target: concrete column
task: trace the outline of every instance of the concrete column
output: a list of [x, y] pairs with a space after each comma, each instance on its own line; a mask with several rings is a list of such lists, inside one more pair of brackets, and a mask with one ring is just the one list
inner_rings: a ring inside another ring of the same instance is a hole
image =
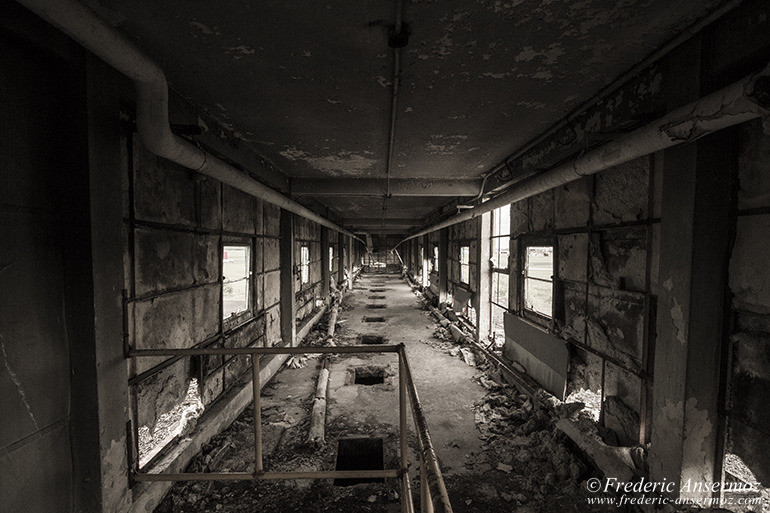
[[344, 259], [344, 241], [345, 237], [342, 233], [338, 234], [337, 242], [335, 250], [337, 255], [338, 261], [337, 277], [337, 281], [338, 287], [343, 282], [345, 277], [344, 272], [345, 272]]
[[[718, 408], [726, 278], [730, 241], [732, 172], [737, 163], [735, 130], [718, 133], [689, 145], [668, 150], [664, 153], [660, 266], [660, 284], [657, 318], [657, 337], [654, 361], [654, 386], [650, 470], [653, 481], [665, 479], [683, 484], [718, 481], [721, 455], [717, 455], [718, 439]], [[707, 497], [712, 494], [683, 491], [683, 497]]]
[[289, 346], [295, 345], [296, 335], [295, 267], [294, 214], [281, 209], [280, 230], [280, 259], [281, 263], [280, 278], [281, 332], [284, 345]]
[[[78, 456], [76, 467], [76, 509], [122, 512], [127, 511], [131, 503], [131, 494], [128, 488], [128, 466], [126, 437], [128, 368], [122, 344], [123, 318], [121, 291], [124, 287], [123, 244], [123, 193], [121, 181], [122, 158], [121, 129], [117, 113], [120, 107], [121, 88], [127, 85], [123, 79], [98, 59], [89, 58], [87, 70], [88, 170], [83, 173], [72, 173], [67, 178], [68, 182], [83, 179], [74, 197], [62, 190], [70, 206], [65, 211], [74, 212], [81, 221], [71, 220], [67, 234], [69, 263], [78, 270], [68, 276], [68, 331], [72, 348], [72, 426], [73, 452], [97, 458], [90, 461]], [[84, 467], [93, 463], [95, 467], [91, 470]]]
[[428, 235], [424, 235], [421, 239], [422, 247], [422, 259], [421, 263], [422, 267], [422, 281], [421, 283], [423, 287], [427, 287], [429, 284], [429, 260], [430, 256], [429, 245], [429, 240]]
[[346, 245], [348, 255], [347, 262], [347, 273], [350, 278], [348, 285], [348, 289], [351, 290], [353, 289], [353, 283], [352, 281], [354, 265], [355, 261], [355, 257], [353, 249], [354, 247], [354, 240], [350, 237], [346, 236], [347, 246]]
[[329, 243], [329, 229], [325, 227], [321, 227], [321, 244], [322, 288], [322, 296], [326, 299], [328, 298], [330, 291], [330, 281], [331, 277], [329, 253], [330, 244]]
[[439, 275], [439, 303], [446, 302], [448, 297], [448, 251], [449, 243], [448, 239], [449, 233], [447, 227], [439, 231], [439, 267], [438, 271]]
[[491, 213], [487, 213], [477, 218], [480, 224], [478, 232], [481, 236], [478, 242], [477, 261], [477, 279], [478, 289], [476, 297], [476, 309], [477, 315], [476, 324], [477, 328], [476, 333], [476, 341], [486, 340], [490, 332], [490, 312], [491, 306], [490, 302], [491, 278], [490, 256], [491, 250], [490, 246], [491, 226]]

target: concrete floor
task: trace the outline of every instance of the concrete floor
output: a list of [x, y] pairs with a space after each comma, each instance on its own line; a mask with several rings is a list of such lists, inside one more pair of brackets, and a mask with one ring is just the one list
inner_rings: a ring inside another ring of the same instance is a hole
[[[362, 335], [382, 335], [389, 344], [404, 343], [416, 385], [455, 512], [518, 511], [590, 511], [577, 478], [556, 477], [556, 468], [580, 467], [545, 420], [533, 429], [535, 413], [509, 407], [516, 414], [504, 419], [489, 403], [490, 399], [515, 406], [517, 394], [510, 388], [489, 391], [474, 380], [483, 372], [429, 343], [437, 326], [407, 284], [398, 275], [363, 275], [344, 299], [335, 341], [338, 346], [360, 344]], [[321, 358], [311, 358], [303, 368], [283, 368], [263, 390], [263, 426], [265, 469], [274, 471], [334, 469], [339, 438], [383, 438], [385, 468], [398, 468], [398, 365], [395, 353], [335, 356], [331, 357], [326, 420], [326, 443], [318, 448], [307, 444], [309, 419]], [[213, 483], [177, 483], [156, 512], [185, 511], [347, 511], [400, 512], [398, 484], [394, 480], [343, 487], [333, 485], [331, 480]], [[210, 443], [192, 463], [189, 471], [253, 471], [253, 417], [249, 409]], [[383, 367], [385, 374], [384, 384], [362, 385], [352, 384], [352, 369], [359, 367]], [[410, 468], [415, 504], [419, 506], [419, 464], [416, 455], [417, 441], [409, 411]], [[479, 421], [478, 412], [483, 409], [494, 421]], [[367, 316], [385, 317], [385, 322], [363, 322]], [[386, 308], [370, 309], [367, 304], [386, 304]], [[385, 299], [368, 299], [375, 294]]]
[[[473, 405], [484, 397], [486, 390], [472, 380], [478, 371], [461, 360], [436, 350], [423, 342], [432, 337], [435, 325], [411, 290], [398, 275], [362, 275], [356, 284], [351, 297], [354, 308], [342, 314], [340, 318], [345, 323], [340, 335], [347, 344], [359, 343], [360, 335], [382, 335], [388, 344], [404, 344], [417, 390], [425, 412], [434, 446], [446, 475], [468, 472], [465, 465], [467, 459], [480, 453], [482, 446], [475, 424]], [[361, 364], [359, 359], [339, 360], [331, 367], [328, 418], [333, 421], [338, 417], [361, 422], [372, 416], [396, 429], [398, 421], [397, 410], [397, 357], [391, 353], [371, 358], [368, 364], [376, 362], [388, 363], [392, 365], [394, 385], [390, 390], [380, 387], [357, 386], [351, 387], [341, 386], [347, 367]], [[362, 322], [366, 316], [381, 316], [387, 318], [385, 323]], [[386, 309], [368, 309], [367, 304], [386, 304]], [[367, 299], [372, 295], [386, 296], [384, 300]], [[409, 428], [413, 432], [411, 413], [409, 413]], [[413, 455], [411, 461], [417, 467], [417, 457]], [[371, 289], [385, 289], [374, 294]]]

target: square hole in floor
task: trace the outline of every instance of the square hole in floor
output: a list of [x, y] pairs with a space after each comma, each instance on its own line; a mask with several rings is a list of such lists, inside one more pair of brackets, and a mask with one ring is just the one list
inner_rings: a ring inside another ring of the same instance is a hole
[[[379, 438], [343, 438], [338, 441], [337, 454], [336, 470], [340, 471], [359, 470], [384, 470], [384, 462], [383, 439]], [[334, 480], [334, 486], [350, 486], [362, 483], [380, 482], [384, 482], [384, 478], [351, 478], [339, 479]]]
[[383, 309], [387, 307], [387, 305], [383, 304], [368, 304], [365, 306], [369, 309]]
[[363, 322], [372, 323], [379, 323], [386, 322], [386, 321], [385, 317], [377, 317], [367, 316], [363, 318]]
[[355, 373], [354, 384], [369, 386], [373, 385], [382, 384], [384, 383], [385, 376], [385, 372], [384, 368], [367, 366], [365, 367], [355, 367]]
[[383, 295], [371, 295], [367, 297], [367, 299], [372, 300], [383, 300], [387, 297]]
[[375, 293], [381, 293], [386, 291], [386, 289], [382, 288], [372, 288], [368, 291]]
[[361, 335], [361, 343], [365, 345], [380, 345], [385, 343], [385, 339], [383, 336], [375, 335]]

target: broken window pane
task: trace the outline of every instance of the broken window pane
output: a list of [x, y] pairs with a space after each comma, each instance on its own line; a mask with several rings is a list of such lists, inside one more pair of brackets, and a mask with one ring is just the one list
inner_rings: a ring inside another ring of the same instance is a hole
[[509, 241], [508, 235], [504, 237], [492, 238], [492, 253], [491, 258], [495, 269], [508, 269]]
[[229, 245], [223, 247], [223, 320], [249, 310], [250, 273], [250, 247], [245, 245]]
[[524, 297], [526, 309], [550, 318], [552, 314], [552, 307], [553, 285], [552, 279], [553, 271], [553, 246], [530, 246], [526, 248], [524, 275]]
[[492, 236], [495, 237], [510, 234], [510, 204], [496, 209], [492, 213]]
[[300, 261], [300, 265], [301, 283], [304, 284], [309, 282], [309, 266], [310, 260], [309, 247], [305, 245], [301, 247]]
[[460, 281], [463, 283], [468, 284], [470, 280], [469, 279], [469, 246], [462, 246], [460, 249]]
[[494, 271], [492, 281], [492, 302], [504, 308], [508, 308], [509, 277], [507, 273], [495, 272]]

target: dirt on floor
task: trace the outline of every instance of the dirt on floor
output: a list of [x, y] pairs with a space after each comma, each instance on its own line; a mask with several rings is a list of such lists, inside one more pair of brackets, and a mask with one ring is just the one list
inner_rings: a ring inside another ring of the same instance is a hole
[[[387, 343], [404, 343], [454, 512], [625, 511], [616, 507], [588, 505], [584, 483], [594, 472], [572, 449], [568, 440], [554, 426], [559, 416], [576, 413], [553, 407], [548, 401], [534, 401], [498, 381], [481, 357], [472, 361], [434, 324], [406, 284], [397, 279], [363, 277], [344, 299], [334, 343], [338, 345], [359, 344], [364, 334], [385, 336]], [[311, 356], [302, 360], [297, 368], [285, 367], [262, 389], [262, 417], [265, 469], [272, 471], [335, 469], [338, 441], [343, 438], [382, 438], [384, 468], [398, 468], [397, 382], [391, 353], [331, 356], [326, 426], [326, 443], [318, 446], [307, 442], [312, 405], [322, 358]], [[332, 480], [213, 482], [176, 483], [156, 511], [160, 513], [217, 511], [228, 512], [393, 512], [400, 511], [400, 487], [394, 478], [381, 482], [336, 487]], [[248, 408], [229, 428], [212, 439], [188, 467], [190, 472], [215, 471], [253, 472], [254, 466], [254, 417]], [[367, 295], [370, 288], [386, 288], [388, 308], [379, 312], [387, 317], [386, 323], [365, 323]], [[414, 504], [420, 508], [418, 444], [410, 418], [408, 440]], [[384, 383], [360, 386], [351, 382], [351, 371], [376, 368], [383, 368]], [[325, 317], [308, 340], [317, 345], [326, 345], [325, 332], [328, 321]]]

